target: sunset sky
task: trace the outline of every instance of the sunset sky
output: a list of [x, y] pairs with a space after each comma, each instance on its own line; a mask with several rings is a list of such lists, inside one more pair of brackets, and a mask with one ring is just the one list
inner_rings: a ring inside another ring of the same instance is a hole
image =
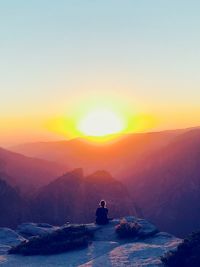
[[200, 2], [196, 0], [187, 1], [135, 0], [101, 0], [41, 1], [9, 0], [0, 2], [0, 133], [0, 145], [9, 145], [31, 141], [56, 140], [75, 137], [85, 135], [83, 129], [90, 122], [90, 118], [95, 114], [110, 114], [111, 120], [115, 115], [113, 128], [117, 127], [123, 132], [132, 132], [149, 131], [196, 126], [200, 126]]

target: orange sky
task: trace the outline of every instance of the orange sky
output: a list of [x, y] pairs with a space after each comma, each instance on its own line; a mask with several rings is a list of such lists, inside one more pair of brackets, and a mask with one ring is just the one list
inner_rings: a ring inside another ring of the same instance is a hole
[[96, 109], [103, 109], [110, 110], [123, 120], [123, 132], [137, 132], [190, 127], [200, 125], [200, 77], [199, 73], [200, 65], [200, 28], [199, 11], [200, 5], [198, 1], [192, 4], [188, 1], [162, 1], [158, 0], [152, 1], [122, 1], [48, 1], [22, 1], [18, 2], [12, 1], [2, 1], [0, 11], [1, 44], [0, 57], [1, 78], [0, 83], [0, 145], [8, 145], [33, 141], [66, 139], [84, 135], [80, 131], [80, 122]]

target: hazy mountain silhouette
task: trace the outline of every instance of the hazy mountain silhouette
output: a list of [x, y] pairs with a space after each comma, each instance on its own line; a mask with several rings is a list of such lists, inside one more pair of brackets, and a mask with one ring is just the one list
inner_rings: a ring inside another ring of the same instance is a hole
[[192, 231], [200, 228], [200, 130], [192, 130], [177, 137], [168, 146], [138, 162], [138, 168], [133, 171], [131, 175], [127, 178], [126, 183], [136, 202], [142, 210], [145, 217], [152, 219], [156, 223], [163, 229], [180, 235], [183, 235]]
[[133, 168], [133, 165], [137, 166], [137, 160], [145, 155], [157, 150], [171, 142], [175, 137], [186, 130], [175, 130], [173, 131], [168, 131], [147, 133], [123, 135], [113, 143], [102, 145], [95, 145], [94, 143], [88, 142], [82, 139], [75, 139], [67, 141], [51, 142], [30, 143], [17, 146], [12, 148], [12, 150], [21, 153], [25, 155], [53, 161], [66, 165], [71, 169], [76, 168], [80, 166], [84, 168], [85, 172], [88, 174], [102, 168], [112, 173], [115, 177], [123, 180], [123, 177], [128, 175]]
[[24, 215], [25, 210], [26, 210], [25, 206], [26, 204], [24, 200], [20, 196], [18, 191], [6, 183], [6, 181], [2, 180], [2, 177], [5, 178], [5, 175], [0, 174], [0, 215], [1, 213], [0, 220], [0, 226], [3, 227], [7, 226], [12, 227], [14, 227], [23, 221]]
[[0, 172], [5, 174], [3, 179], [10, 183], [11, 185], [18, 186], [23, 190], [27, 190], [31, 188], [37, 188], [48, 183], [63, 173], [64, 169], [65, 168], [56, 163], [51, 162], [44, 160], [28, 157], [0, 148]]
[[127, 214], [131, 214], [135, 211], [134, 204], [131, 200], [129, 194], [124, 185], [112, 177], [108, 172], [102, 171], [98, 171], [91, 175], [86, 177], [84, 177], [82, 169], [77, 169], [68, 173], [67, 173], [41, 189], [35, 197], [33, 201], [33, 205], [35, 208], [36, 220], [47, 222], [54, 224], [62, 224], [68, 221], [73, 222], [87, 222], [94, 221], [95, 217], [95, 211], [99, 202], [102, 198], [106, 199], [110, 212], [110, 216], [122, 216]]
[[[81, 170], [65, 174], [44, 187], [35, 195], [33, 203], [35, 209], [34, 218], [38, 221], [44, 220], [53, 223], [63, 223], [67, 221], [87, 221], [93, 219], [93, 211], [96, 207], [96, 203], [102, 198], [107, 198], [113, 211], [122, 215], [123, 211], [118, 208], [125, 207], [126, 212], [136, 204], [140, 213], [146, 218], [150, 219], [158, 225], [162, 230], [166, 230], [181, 235], [191, 232], [200, 228], [200, 147], [200, 128], [171, 131], [167, 131], [155, 133], [139, 134], [128, 135], [114, 143], [103, 146], [96, 146], [78, 139], [69, 141], [40, 143], [36, 144], [29, 144], [18, 147], [23, 153], [29, 154], [33, 154], [38, 157], [50, 159], [69, 166], [85, 166], [87, 174], [90, 170], [105, 169], [106, 171], [97, 172], [90, 176], [84, 177]], [[109, 170], [120, 182], [115, 180], [106, 172]], [[37, 183], [42, 183], [39, 178]], [[0, 157], [0, 164], [2, 167], [2, 162]], [[119, 216], [117, 213], [112, 216]], [[12, 172], [8, 174], [12, 177]], [[129, 196], [127, 193], [127, 188], [129, 191]]]

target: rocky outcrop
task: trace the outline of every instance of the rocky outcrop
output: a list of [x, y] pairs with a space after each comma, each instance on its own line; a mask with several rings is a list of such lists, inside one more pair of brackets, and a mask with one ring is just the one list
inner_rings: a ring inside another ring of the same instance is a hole
[[34, 236], [42, 236], [46, 234], [49, 234], [53, 232], [59, 228], [60, 227], [53, 226], [49, 224], [45, 223], [22, 223], [22, 224], [18, 226], [16, 231], [21, 235], [26, 238], [28, 238]]
[[162, 266], [161, 262], [160, 257], [168, 251], [176, 249], [176, 248], [180, 242], [180, 240], [169, 234], [162, 232], [160, 232], [150, 238], [140, 241], [123, 244], [118, 246], [107, 253], [88, 262], [84, 264], [80, 265], [80, 267], [106, 266], [107, 267], [139, 267], [137, 266], [144, 267], [142, 266], [151, 267]]
[[[5, 255], [5, 250], [0, 256], [0, 264], [5, 267], [16, 267], [18, 266], [23, 267], [27, 266], [36, 267], [41, 266], [50, 267], [54, 266], [87, 267], [96, 267], [100, 266], [111, 267], [132, 267], [141, 266], [151, 267], [162, 266], [160, 259], [162, 255], [170, 250], [174, 250], [182, 240], [175, 237], [167, 233], [159, 232], [157, 228], [146, 220], [133, 217], [126, 217], [127, 221], [136, 222], [140, 223], [142, 236], [136, 238], [125, 240], [119, 239], [115, 233], [115, 226], [120, 222], [119, 218], [114, 220], [105, 226], [98, 226], [92, 223], [83, 225], [89, 230], [94, 233], [94, 238], [91, 244], [86, 248], [79, 250], [48, 256], [25, 256]], [[41, 228], [48, 229], [52, 232], [57, 230], [59, 228], [48, 225], [29, 223], [31, 224], [23, 224], [18, 227], [18, 231], [25, 232], [28, 237], [34, 233], [40, 236], [46, 235], [47, 233], [41, 231]], [[1, 246], [7, 246], [7, 250], [13, 245], [18, 244], [19, 240], [24, 240], [24, 238], [15, 232], [11, 231], [13, 234], [11, 239], [7, 238], [13, 242], [7, 242], [6, 238], [2, 239], [0, 237], [0, 242]], [[4, 232], [7, 237], [7, 230], [1, 229], [0, 233]], [[67, 225], [60, 227], [61, 230]]]
[[0, 228], [0, 255], [3, 255], [7, 253], [8, 249], [10, 249], [11, 246], [20, 244], [20, 243], [24, 241], [25, 239], [15, 231], [12, 230], [8, 228]]

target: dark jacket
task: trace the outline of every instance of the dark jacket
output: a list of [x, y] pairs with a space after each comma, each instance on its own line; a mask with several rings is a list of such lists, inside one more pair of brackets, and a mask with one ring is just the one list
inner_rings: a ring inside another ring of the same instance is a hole
[[108, 210], [107, 208], [99, 207], [101, 208], [97, 208], [96, 213], [96, 223], [102, 225], [107, 224], [108, 222], [108, 216], [107, 218], [108, 214]]

